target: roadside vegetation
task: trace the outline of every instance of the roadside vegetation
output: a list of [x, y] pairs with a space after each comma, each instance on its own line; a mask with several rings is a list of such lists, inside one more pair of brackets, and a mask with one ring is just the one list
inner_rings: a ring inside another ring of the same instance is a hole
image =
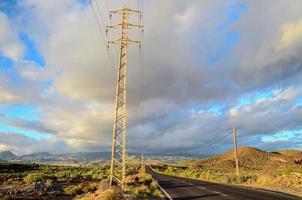
[[110, 191], [108, 183], [109, 171], [109, 165], [105, 164], [88, 164], [80, 166], [64, 166], [48, 165], [26, 164], [12, 164], [7, 163], [3, 164], [0, 164], [0, 199], [65, 199], [83, 199], [81, 200], [90, 199], [146, 199], [149, 197], [159, 197], [160, 193], [156, 184], [149, 175], [139, 170], [139, 165], [130, 165], [127, 169], [128, 174], [127, 179], [127, 190], [122, 193], [117, 187], [111, 190]]
[[173, 165], [164, 165], [160, 167], [154, 167], [156, 171], [166, 174], [191, 178], [221, 183], [237, 184], [268, 189], [292, 194], [302, 196], [302, 153], [297, 151], [295, 155], [293, 152], [287, 153], [291, 155], [279, 152], [267, 152], [249, 147], [239, 148], [239, 157], [240, 175], [238, 178], [235, 173], [235, 163], [232, 156], [232, 152], [225, 153], [220, 155], [200, 160], [189, 161], [172, 166]]
[[82, 196], [77, 200], [129, 200], [160, 199], [161, 195], [161, 193], [158, 187], [157, 188], [157, 183], [153, 180], [151, 176], [143, 171], [140, 170], [138, 173], [132, 175], [128, 175], [127, 177], [126, 184], [126, 189], [123, 193], [120, 188], [116, 187], [109, 189], [108, 184], [103, 184], [102, 182], [98, 190], [94, 193]]

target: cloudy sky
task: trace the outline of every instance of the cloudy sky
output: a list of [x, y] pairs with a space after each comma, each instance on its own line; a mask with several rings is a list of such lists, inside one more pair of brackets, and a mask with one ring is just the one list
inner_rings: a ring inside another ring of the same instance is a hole
[[[206, 146], [220, 139], [232, 129], [234, 123], [238, 128], [238, 146], [253, 146], [267, 150], [280, 149], [302, 149], [302, 0], [297, 0], [146, 0], [143, 9], [144, 37], [131, 30], [131, 39], [143, 39], [143, 50], [141, 54], [136, 46], [130, 47], [129, 57], [128, 127], [127, 134], [129, 151], [136, 152], [173, 154], [182, 153], [200, 154], [217, 153], [232, 148], [232, 137], [227, 137], [210, 147]], [[110, 24], [108, 10], [119, 8], [125, 3], [136, 9], [138, 5], [137, 0], [92, 0], [101, 27], [97, 23], [88, 0], [0, 0], [0, 150], [10, 150], [18, 154], [46, 151], [53, 153], [88, 151], [109, 151], [111, 144], [114, 102], [117, 53], [117, 47], [111, 47], [109, 56], [105, 44], [104, 24]], [[108, 36], [111, 40], [118, 36], [118, 31], [110, 31]], [[132, 23], [139, 23], [137, 17], [131, 17]], [[112, 24], [120, 19], [114, 16]]]

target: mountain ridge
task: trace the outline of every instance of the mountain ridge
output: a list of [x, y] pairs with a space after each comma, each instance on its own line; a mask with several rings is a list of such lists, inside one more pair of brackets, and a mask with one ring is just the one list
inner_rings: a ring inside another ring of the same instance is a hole
[[17, 157], [18, 156], [10, 151], [1, 151], [0, 154], [0, 159], [3, 160], [9, 160]]

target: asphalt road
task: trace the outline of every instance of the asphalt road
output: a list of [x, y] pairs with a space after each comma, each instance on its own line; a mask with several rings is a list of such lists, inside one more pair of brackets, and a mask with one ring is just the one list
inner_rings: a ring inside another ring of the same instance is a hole
[[[302, 200], [302, 198], [282, 193], [252, 188], [226, 184], [220, 184], [209, 182], [178, 177], [159, 174], [151, 170], [151, 168], [147, 166], [147, 172], [152, 175], [155, 180], [157, 180], [158, 184], [163, 188], [171, 199], [176, 200], [239, 200]], [[169, 199], [168, 197], [165, 199]]]

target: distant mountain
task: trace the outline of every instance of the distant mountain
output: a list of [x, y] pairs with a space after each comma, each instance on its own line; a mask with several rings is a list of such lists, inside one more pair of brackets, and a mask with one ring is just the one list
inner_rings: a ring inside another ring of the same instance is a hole
[[17, 157], [15, 154], [10, 151], [3, 151], [1, 152], [0, 153], [0, 159], [5, 160], [9, 160], [13, 159]]
[[81, 152], [75, 153], [55, 154], [51, 154], [47, 152], [40, 152], [38, 153], [28, 154], [20, 156], [13, 156], [2, 158], [0, 156], [0, 159], [11, 160], [9, 161], [20, 162], [41, 163], [51, 163], [70, 162], [105, 162], [110, 160], [111, 158], [111, 153], [109, 152]]
[[77, 153], [71, 153], [56, 155], [58, 157], [64, 158], [67, 160], [74, 160], [78, 162], [83, 162], [100, 161], [107, 161], [111, 159], [111, 152], [79, 152]]
[[38, 157], [36, 158], [48, 157], [53, 156], [49, 153], [47, 152], [40, 152], [38, 153], [28, 154], [21, 156], [24, 157]]
[[[58, 163], [69, 162], [73, 163], [82, 162], [107, 162], [111, 160], [111, 152], [83, 152], [71, 153], [57, 154], [53, 154], [46, 152], [41, 152], [29, 154], [18, 156], [10, 152], [2, 152], [0, 155], [0, 159], [9, 161], [14, 162], [18, 162], [41, 163]], [[161, 155], [157, 154], [153, 155], [152, 154], [148, 155], [145, 155], [145, 158], [160, 160], [163, 162], [174, 163], [185, 160], [192, 159], [192, 157], [187, 157], [190, 156], [186, 154], [178, 155], [167, 155], [163, 154]], [[142, 154], [134, 153], [129, 152], [129, 155], [134, 158], [140, 160]]]

